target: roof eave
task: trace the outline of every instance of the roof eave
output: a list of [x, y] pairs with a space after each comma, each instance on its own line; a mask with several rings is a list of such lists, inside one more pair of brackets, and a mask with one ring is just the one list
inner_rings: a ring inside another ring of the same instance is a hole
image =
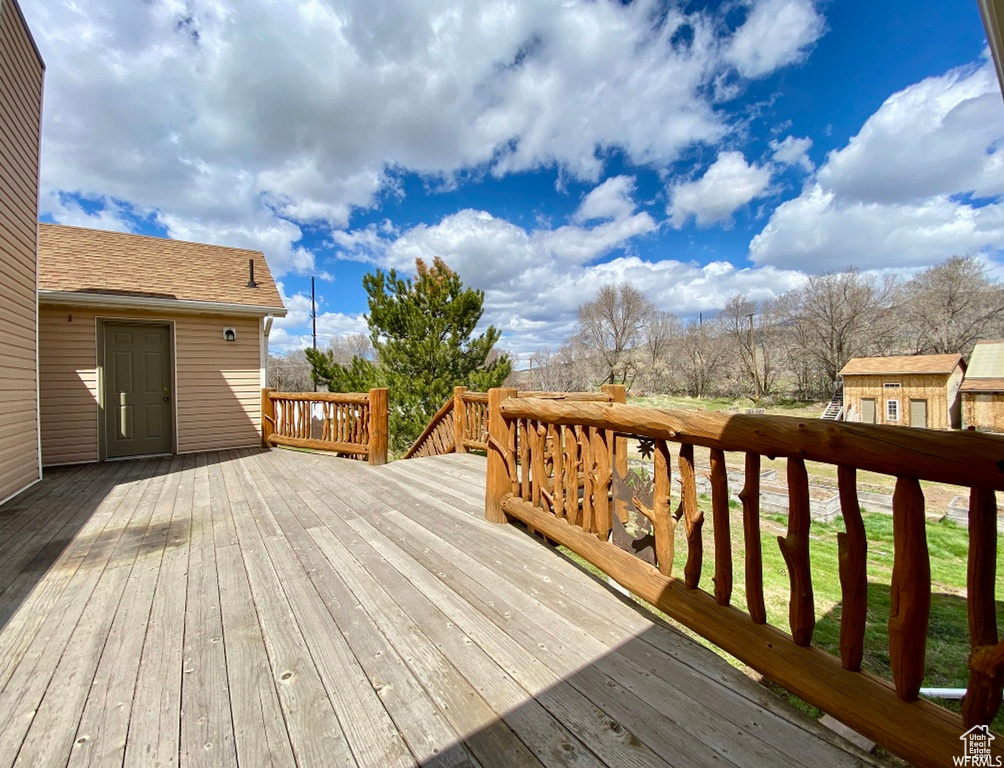
[[1004, 94], [1004, 33], [1004, 4], [994, 0], [979, 0], [979, 6], [988, 41], [992, 54], [1000, 86]]
[[103, 308], [126, 309], [153, 311], [166, 311], [189, 314], [211, 314], [285, 317], [288, 311], [283, 307], [188, 300], [151, 297], [124, 296], [119, 295], [38, 289], [38, 300], [40, 304], [70, 305]]

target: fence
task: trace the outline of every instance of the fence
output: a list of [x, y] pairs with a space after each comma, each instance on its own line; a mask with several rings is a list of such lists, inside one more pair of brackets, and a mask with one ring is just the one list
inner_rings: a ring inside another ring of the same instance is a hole
[[388, 391], [383, 387], [364, 393], [288, 393], [267, 389], [262, 390], [262, 441], [264, 447], [281, 446], [328, 451], [348, 456], [365, 458], [373, 465], [385, 464], [387, 460], [388, 432]]
[[[537, 398], [519, 398], [513, 389], [493, 389], [488, 393], [489, 443], [485, 518], [498, 523], [514, 518], [576, 552], [628, 589], [774, 681], [911, 762], [924, 765], [951, 765], [964, 730], [991, 721], [1001, 704], [1004, 643], [998, 643], [994, 597], [997, 551], [995, 490], [1004, 490], [1004, 439], [973, 433], [952, 433], [768, 416], [663, 411], [614, 403], [563, 402]], [[969, 682], [961, 717], [917, 696], [923, 679], [931, 597], [931, 583], [921, 479], [970, 487], [968, 572]], [[867, 544], [857, 496], [856, 473], [860, 468], [897, 477], [893, 502], [894, 556], [888, 650], [895, 685], [861, 671], [867, 612]], [[813, 575], [810, 565], [810, 504], [805, 460], [835, 464], [846, 532], [839, 535], [839, 577], [842, 597], [839, 658], [810, 646], [815, 626]], [[789, 505], [787, 532], [776, 539], [790, 574], [788, 630], [768, 625], [764, 603], [759, 481], [761, 455], [786, 458]], [[626, 520], [611, 492], [614, 477], [626, 474], [626, 438], [644, 438], [653, 446], [654, 492], [648, 506], [636, 496], [630, 502], [653, 524], [655, 567], [610, 543], [613, 516]], [[745, 611], [732, 605], [733, 571], [725, 450], [745, 453], [745, 486], [740, 494], [743, 510]], [[698, 508], [694, 458], [695, 445], [709, 449], [714, 573], [712, 592], [701, 590], [703, 512]], [[679, 442], [680, 504], [671, 510], [671, 463], [668, 442]], [[676, 521], [682, 520], [687, 552], [676, 553]]]

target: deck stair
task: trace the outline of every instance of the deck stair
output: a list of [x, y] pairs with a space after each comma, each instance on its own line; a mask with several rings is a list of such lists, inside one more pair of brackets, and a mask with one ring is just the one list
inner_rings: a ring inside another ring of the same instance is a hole
[[843, 387], [839, 386], [820, 418], [827, 420], [839, 421], [843, 420], [845, 411], [843, 393]]

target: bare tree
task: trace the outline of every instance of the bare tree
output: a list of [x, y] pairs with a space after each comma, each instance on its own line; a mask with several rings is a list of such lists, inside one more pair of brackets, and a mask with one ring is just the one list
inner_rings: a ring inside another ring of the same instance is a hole
[[354, 333], [331, 338], [330, 347], [333, 361], [343, 365], [349, 365], [356, 356], [369, 361], [375, 360], [375, 350], [368, 335], [360, 333]]
[[306, 357], [304, 350], [293, 350], [283, 355], [269, 355], [268, 362], [268, 386], [279, 391], [290, 392], [300, 392], [313, 391], [314, 385], [311, 377], [312, 367]]
[[857, 269], [844, 272], [812, 276], [804, 287], [787, 295], [785, 305], [791, 313], [789, 322], [795, 326], [798, 337], [817, 375], [832, 386], [840, 369], [853, 357], [880, 354], [889, 354], [897, 350], [897, 334], [901, 326], [891, 309], [895, 282], [862, 275]]
[[976, 341], [996, 331], [1004, 315], [1004, 290], [990, 281], [984, 266], [978, 258], [953, 256], [944, 262], [921, 273], [909, 281], [903, 289], [903, 310], [912, 334], [913, 352], [934, 354], [959, 353], [969, 356]]
[[718, 384], [726, 362], [726, 351], [718, 325], [714, 320], [688, 324], [680, 340], [677, 358], [688, 394], [694, 397], [704, 397], [712, 394]]
[[587, 361], [577, 358], [576, 349], [572, 344], [566, 343], [555, 352], [546, 347], [532, 354], [530, 360], [532, 372], [531, 388], [538, 391], [570, 392], [587, 390], [591, 386]]
[[643, 329], [643, 348], [639, 350], [640, 380], [642, 386], [649, 391], [667, 392], [673, 387], [673, 378], [672, 352], [683, 332], [681, 321], [675, 315], [661, 310], [653, 309]]
[[725, 336], [735, 380], [735, 389], [756, 401], [773, 393], [780, 370], [782, 357], [778, 342], [778, 301], [766, 301], [759, 308], [743, 294], [735, 294], [728, 300], [719, 317]]
[[600, 366], [600, 381], [610, 383], [621, 383], [630, 386], [637, 373], [637, 361], [634, 353], [644, 339], [644, 330], [654, 310], [652, 303], [637, 290], [625, 283], [618, 286], [604, 286], [593, 300], [580, 306], [577, 339], [595, 358]]

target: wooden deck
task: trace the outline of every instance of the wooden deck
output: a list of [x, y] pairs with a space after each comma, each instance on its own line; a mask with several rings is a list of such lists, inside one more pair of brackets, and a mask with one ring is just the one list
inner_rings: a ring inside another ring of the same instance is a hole
[[482, 521], [484, 459], [468, 455], [412, 460], [374, 468], [342, 458], [279, 451], [218, 453], [49, 470], [45, 481], [0, 509], [0, 766], [132, 765], [141, 766], [548, 766], [859, 765], [869, 760], [692, 641], [651, 619], [620, 596], [517, 528]]

